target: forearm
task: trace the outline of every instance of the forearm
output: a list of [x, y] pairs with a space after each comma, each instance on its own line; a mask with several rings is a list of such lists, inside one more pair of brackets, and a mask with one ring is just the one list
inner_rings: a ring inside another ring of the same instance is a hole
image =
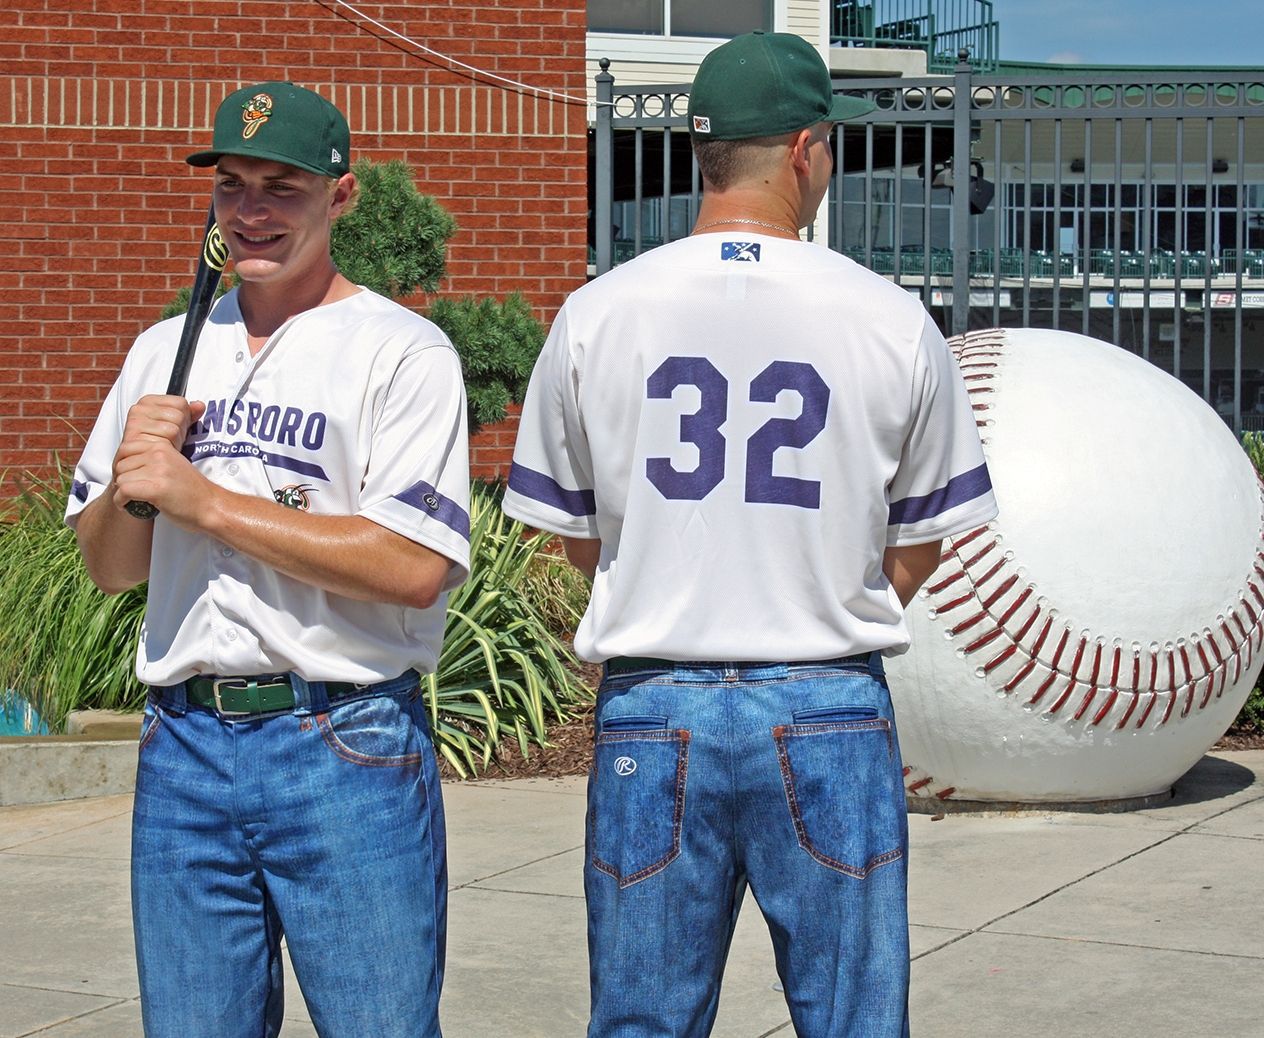
[[117, 594], [148, 580], [153, 528], [152, 522], [134, 518], [115, 503], [112, 485], [83, 509], [75, 523], [75, 535], [89, 576], [98, 588], [108, 594]]
[[282, 507], [272, 500], [236, 493], [210, 483], [213, 488], [196, 518], [198, 531], [290, 577], [338, 595], [362, 601], [386, 602], [423, 609], [433, 604], [441, 592], [451, 564], [447, 558], [363, 517], [318, 515]]
[[594, 579], [601, 552], [601, 541], [597, 539], [586, 539], [561, 537], [566, 556], [571, 565], [578, 569], [587, 576], [590, 580]]
[[938, 567], [942, 545], [942, 539], [924, 544], [891, 547], [886, 550], [883, 561], [883, 570], [904, 607], [911, 602], [917, 591]]

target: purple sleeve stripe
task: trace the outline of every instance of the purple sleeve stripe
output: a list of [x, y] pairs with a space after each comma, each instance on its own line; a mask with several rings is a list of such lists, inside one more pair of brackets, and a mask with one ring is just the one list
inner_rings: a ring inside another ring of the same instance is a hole
[[452, 500], [442, 495], [431, 485], [423, 481], [419, 481], [407, 490], [394, 496], [396, 499], [428, 515], [447, 526], [468, 541], [470, 534], [470, 521], [468, 513]]
[[510, 489], [524, 496], [556, 508], [570, 515], [579, 517], [596, 515], [595, 495], [593, 490], [567, 490], [550, 477], [514, 462], [511, 467], [508, 484]]
[[82, 502], [86, 501], [88, 496], [88, 485], [82, 481], [74, 480], [72, 483], [71, 492], [72, 496]]
[[992, 486], [985, 462], [975, 469], [951, 478], [946, 485], [924, 496], [905, 498], [890, 505], [888, 524], [892, 525], [913, 523], [937, 517], [955, 507], [982, 496], [991, 490]]

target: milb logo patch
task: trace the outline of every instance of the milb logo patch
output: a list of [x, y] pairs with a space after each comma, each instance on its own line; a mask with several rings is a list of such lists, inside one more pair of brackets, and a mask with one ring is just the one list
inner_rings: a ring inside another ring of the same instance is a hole
[[749, 242], [727, 241], [722, 243], [721, 250], [721, 261], [749, 262], [760, 262], [761, 243]]

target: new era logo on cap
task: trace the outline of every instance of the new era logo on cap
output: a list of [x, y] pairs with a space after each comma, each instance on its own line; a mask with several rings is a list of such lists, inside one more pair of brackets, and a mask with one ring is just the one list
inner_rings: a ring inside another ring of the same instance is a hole
[[695, 115], [692, 120], [693, 130], [696, 133], [710, 133], [710, 119], [705, 116]]

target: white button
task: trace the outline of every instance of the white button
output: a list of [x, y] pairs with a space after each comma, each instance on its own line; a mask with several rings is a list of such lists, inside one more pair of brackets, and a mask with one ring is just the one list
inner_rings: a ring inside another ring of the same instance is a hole
[[235, 463], [231, 463], [228, 467], [228, 473], [232, 475], [237, 474], [238, 470], [238, 465]]
[[227, 639], [230, 641], [236, 641], [238, 636], [236, 630], [230, 629], [227, 633]]
[[227, 547], [222, 547], [221, 550], [221, 555], [225, 557], [231, 557], [234, 553], [233, 549]]
[[240, 351], [235, 354], [235, 360], [239, 363], [243, 361], [244, 357], [244, 352]]

